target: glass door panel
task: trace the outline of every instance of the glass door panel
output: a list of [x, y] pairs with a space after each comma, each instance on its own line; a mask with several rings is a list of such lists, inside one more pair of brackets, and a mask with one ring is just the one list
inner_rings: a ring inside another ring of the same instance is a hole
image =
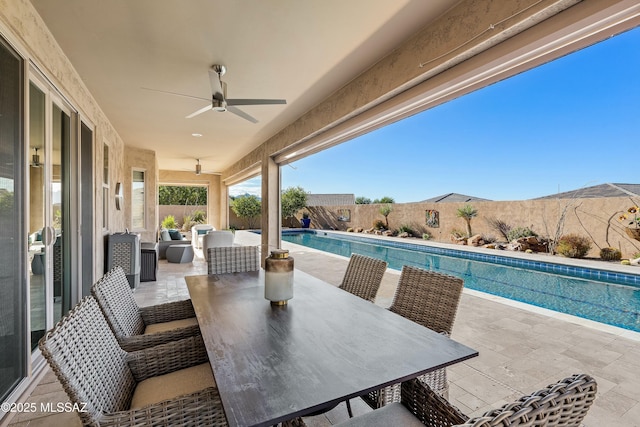
[[71, 307], [71, 293], [69, 276], [70, 268], [70, 261], [68, 253], [70, 232], [66, 229], [69, 222], [69, 204], [68, 155], [70, 144], [70, 116], [55, 103], [52, 106], [52, 143], [51, 158], [52, 174], [50, 184], [50, 198], [52, 218], [52, 226], [55, 232], [52, 255], [53, 277], [53, 288], [54, 322], [58, 321]]
[[47, 236], [45, 208], [45, 169], [44, 165], [46, 126], [46, 100], [45, 93], [32, 83], [29, 85], [29, 144], [32, 155], [29, 164], [29, 199], [30, 211], [28, 237], [29, 248], [30, 298], [31, 350], [35, 350], [38, 341], [44, 334], [47, 328], [46, 295], [47, 279], [50, 275], [47, 274], [47, 247], [45, 243]]
[[23, 266], [25, 255], [25, 228], [23, 224], [24, 213], [23, 211], [24, 191], [22, 175], [24, 159], [23, 120], [23, 61], [0, 36], [0, 249], [0, 401], [4, 401], [14, 388], [27, 375], [27, 325], [25, 277]]
[[29, 231], [29, 247], [31, 348], [35, 351], [39, 338], [50, 328], [71, 308], [72, 297], [70, 283], [71, 261], [69, 251], [71, 234], [65, 232], [70, 221], [70, 194], [69, 169], [71, 130], [71, 117], [68, 110], [48, 85], [34, 76], [29, 85], [29, 142], [32, 155], [29, 164], [29, 204], [30, 208]]

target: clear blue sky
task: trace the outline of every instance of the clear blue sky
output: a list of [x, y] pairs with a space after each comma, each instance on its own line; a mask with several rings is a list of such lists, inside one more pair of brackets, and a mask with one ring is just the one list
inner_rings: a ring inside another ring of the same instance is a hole
[[[352, 193], [373, 199], [391, 195], [397, 202], [418, 201], [452, 192], [495, 200], [516, 200], [527, 199], [604, 183], [640, 183], [640, 29], [635, 29], [552, 62], [296, 162], [282, 168], [283, 187], [300, 186], [310, 193]], [[259, 194], [259, 179], [236, 187], [232, 194], [247, 192]]]

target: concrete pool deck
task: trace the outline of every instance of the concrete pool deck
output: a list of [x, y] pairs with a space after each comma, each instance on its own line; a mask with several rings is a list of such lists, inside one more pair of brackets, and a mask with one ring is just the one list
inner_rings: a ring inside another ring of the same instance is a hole
[[[474, 291], [464, 290], [451, 338], [480, 351], [478, 357], [448, 368], [450, 386], [449, 399], [466, 414], [472, 416], [516, 399], [574, 373], [587, 373], [595, 377], [599, 386], [598, 396], [586, 419], [584, 425], [592, 427], [640, 427], [640, 334], [515, 302]], [[200, 255], [190, 264], [171, 264], [161, 261], [157, 282], [142, 282], [134, 295], [141, 306], [188, 298], [184, 275], [206, 274], [206, 263]], [[335, 285], [340, 284], [348, 262], [347, 258], [284, 242], [283, 247], [290, 250], [295, 260], [295, 267]], [[75, 414], [36, 414], [20, 414], [13, 418], [11, 426], [58, 426], [81, 425]], [[47, 370], [39, 384], [30, 395], [28, 402], [64, 402], [68, 400], [53, 374]], [[399, 275], [399, 271], [387, 270], [375, 303], [385, 307], [390, 305]], [[323, 415], [305, 419], [310, 427], [329, 426], [346, 418], [346, 410], [342, 405]], [[260, 244], [260, 235], [246, 232], [236, 232], [236, 243], [248, 245]], [[352, 402], [356, 413], [369, 410], [355, 398]]]

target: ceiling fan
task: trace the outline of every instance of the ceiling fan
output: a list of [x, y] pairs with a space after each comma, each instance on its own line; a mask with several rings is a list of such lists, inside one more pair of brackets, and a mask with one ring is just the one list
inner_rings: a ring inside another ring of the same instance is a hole
[[199, 158], [194, 159], [196, 160], [195, 168], [191, 169], [181, 169], [181, 170], [194, 172], [196, 176], [197, 175], [206, 174], [217, 175], [221, 175], [221, 173], [219, 172], [207, 170], [203, 170], [202, 168], [201, 159]]
[[[215, 64], [209, 70], [209, 74], [211, 89], [211, 104], [196, 111], [186, 116], [186, 118], [192, 118], [210, 110], [221, 112], [228, 111], [253, 123], [257, 123], [259, 121], [236, 106], [286, 104], [286, 100], [282, 99], [227, 99], [227, 84], [221, 80], [222, 76], [226, 73], [226, 66]], [[145, 88], [145, 89], [160, 92], [197, 99], [209, 100], [208, 98], [204, 98], [181, 94], [177, 93]]]

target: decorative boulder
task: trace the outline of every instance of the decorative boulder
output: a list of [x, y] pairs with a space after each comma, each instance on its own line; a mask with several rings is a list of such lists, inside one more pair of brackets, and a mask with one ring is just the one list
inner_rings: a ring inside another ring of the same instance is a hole
[[485, 243], [484, 242], [481, 235], [477, 234], [479, 235], [475, 235], [467, 239], [467, 245], [472, 246], [481, 246]]

